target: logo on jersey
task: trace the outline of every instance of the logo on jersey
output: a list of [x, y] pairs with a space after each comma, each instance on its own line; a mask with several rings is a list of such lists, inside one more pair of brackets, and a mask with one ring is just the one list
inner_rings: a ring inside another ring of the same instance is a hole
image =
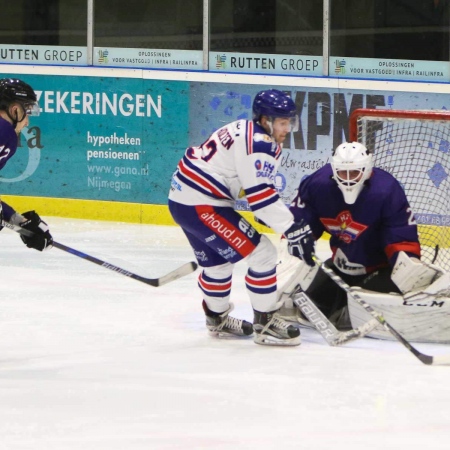
[[225, 259], [232, 259], [238, 253], [231, 248], [229, 247], [225, 249], [218, 248], [217, 250], [220, 255]]
[[197, 260], [200, 261], [204, 262], [208, 261], [208, 257], [206, 255], [204, 251], [194, 251], [194, 253], [196, 257]]
[[356, 240], [367, 228], [367, 226], [354, 221], [350, 212], [348, 211], [342, 211], [335, 219], [327, 218], [322, 218], [320, 219], [322, 223], [330, 234], [337, 237], [346, 243]]
[[271, 137], [266, 134], [259, 133], [255, 133], [253, 137], [254, 142], [266, 142], [271, 143], [273, 142]]
[[261, 177], [268, 178], [272, 180], [274, 178], [274, 174], [273, 173], [275, 169], [274, 165], [269, 163], [265, 160], [263, 165], [259, 159], [255, 163], [256, 173], [256, 177]]
[[[220, 237], [230, 244], [234, 248], [238, 250], [244, 247], [248, 242], [245, 235], [244, 236], [231, 224], [220, 216], [216, 216], [214, 212], [205, 212], [200, 215], [200, 219], [205, 225], [216, 233]], [[252, 238], [252, 230], [255, 230], [243, 219], [241, 219], [239, 223], [239, 229], [245, 233], [248, 237]], [[250, 230], [244, 225], [248, 224]]]

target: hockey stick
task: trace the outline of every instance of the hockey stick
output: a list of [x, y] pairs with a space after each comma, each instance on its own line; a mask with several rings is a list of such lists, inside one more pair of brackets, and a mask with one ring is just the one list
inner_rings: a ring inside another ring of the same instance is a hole
[[305, 264], [294, 272], [289, 279], [278, 298], [278, 301], [286, 302], [291, 301], [322, 336], [330, 346], [338, 346], [359, 338], [363, 337], [374, 329], [378, 324], [377, 320], [373, 319], [357, 328], [342, 332], [338, 331], [334, 326], [309, 297], [303, 289], [298, 280], [301, 278], [302, 280], [312, 282], [315, 275], [315, 268], [307, 266]]
[[96, 264], [113, 271], [155, 287], [161, 286], [168, 283], [176, 280], [195, 271], [198, 265], [194, 262], [190, 262], [183, 265], [163, 276], [158, 278], [147, 278], [131, 272], [87, 254], [54, 241], [53, 246], [59, 249]]
[[439, 251], [439, 245], [436, 245], [435, 248], [434, 256], [432, 261], [431, 264], [434, 264], [437, 258]]
[[[155, 287], [161, 286], [168, 283], [176, 280], [195, 271], [198, 265], [194, 262], [190, 262], [185, 264], [163, 276], [158, 278], [147, 278], [134, 273], [102, 260], [54, 241], [52, 246], [54, 247], [96, 264], [105, 268], [152, 286]], [[10, 224], [2, 220], [1, 225], [12, 230], [25, 235], [31, 236], [33, 233], [18, 226]]]
[[423, 363], [427, 365], [446, 365], [450, 364], [450, 355], [430, 356], [420, 352], [414, 347], [404, 338], [386, 321], [382, 315], [375, 310], [359, 295], [356, 292], [352, 291], [350, 286], [337, 274], [318, 258], [314, 257], [315, 261], [326, 274], [340, 287], [344, 290], [359, 304], [370, 314], [388, 331], [401, 343]]
[[331, 346], [338, 346], [363, 337], [370, 332], [377, 326], [378, 322], [376, 319], [372, 319], [366, 323], [355, 329], [353, 329], [343, 332], [338, 331], [336, 328], [320, 310], [303, 290], [295, 291], [292, 295], [293, 302], [306, 317], [314, 326], [319, 333], [323, 336], [327, 343]]

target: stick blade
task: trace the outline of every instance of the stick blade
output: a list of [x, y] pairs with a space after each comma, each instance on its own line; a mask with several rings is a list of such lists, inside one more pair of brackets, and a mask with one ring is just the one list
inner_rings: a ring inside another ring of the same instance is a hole
[[421, 359], [424, 364], [433, 365], [450, 365], [450, 355], [436, 355], [438, 356], [428, 357], [432, 359], [431, 360], [430, 362], [426, 362]]
[[156, 287], [164, 285], [170, 282], [174, 281], [195, 271], [198, 267], [197, 263], [192, 261], [185, 264], [176, 269], [169, 273], [157, 279], [153, 280], [150, 284]]

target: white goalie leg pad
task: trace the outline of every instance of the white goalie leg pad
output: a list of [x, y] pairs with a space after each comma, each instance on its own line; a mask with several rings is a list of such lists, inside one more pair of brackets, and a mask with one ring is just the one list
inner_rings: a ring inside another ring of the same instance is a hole
[[439, 299], [445, 299], [450, 300], [450, 273], [444, 271], [441, 276], [435, 281], [423, 290], [419, 290], [410, 292], [404, 295], [405, 301], [414, 302], [418, 302], [422, 303], [427, 302], [435, 302]]
[[[353, 328], [358, 328], [373, 317], [359, 304], [351, 298], [351, 293], [354, 292], [381, 314], [389, 324], [407, 340], [413, 342], [436, 343], [450, 344], [450, 298], [441, 298], [432, 297], [428, 294], [419, 293], [409, 297], [394, 293], [381, 293], [370, 291], [357, 287], [351, 287], [348, 304], [351, 321]], [[395, 340], [391, 333], [385, 330], [383, 326], [379, 324], [368, 335], [369, 337], [388, 340]], [[441, 279], [449, 280], [445, 274], [429, 287], [434, 285], [439, 290], [439, 283]]]
[[287, 240], [283, 238], [279, 248], [279, 262], [277, 266], [277, 271], [278, 285], [277, 296], [278, 302], [282, 305], [277, 314], [282, 319], [292, 322], [299, 323], [305, 326], [311, 326], [307, 320], [301, 313], [299, 308], [294, 305], [293, 299], [295, 291], [302, 290], [306, 290], [309, 286], [319, 270], [318, 266], [311, 267], [298, 258], [290, 255], [287, 249]]
[[278, 251], [278, 260], [276, 269], [277, 271], [278, 288], [279, 286], [278, 292], [280, 292], [285, 285], [292, 276], [292, 275], [298, 267], [301, 260], [298, 258], [291, 255], [288, 250], [287, 239], [281, 239], [277, 249]]
[[418, 259], [409, 257], [405, 252], [401, 251], [398, 256], [397, 260], [392, 272], [391, 277], [392, 281], [396, 284], [400, 291], [405, 294], [412, 291], [416, 291], [428, 286], [440, 276], [442, 275], [443, 271], [436, 266], [424, 263]]
[[287, 249], [287, 239], [282, 239], [278, 250], [279, 260], [277, 267], [277, 274], [278, 286], [277, 295], [278, 301], [283, 300], [286, 307], [290, 308], [294, 308], [294, 305], [290, 297], [294, 290], [299, 286], [304, 291], [308, 288], [315, 277], [319, 268], [318, 266], [311, 267], [297, 257], [290, 255]]
[[[398, 321], [394, 320], [399, 316], [400, 309], [404, 314], [405, 308], [402, 308], [403, 298], [401, 294], [395, 293], [382, 293], [365, 290], [359, 287], [351, 287], [348, 296], [348, 307], [351, 323], [353, 328], [357, 328], [362, 326], [373, 318], [369, 312], [361, 305], [351, 298], [352, 291], [375, 309], [375, 310], [383, 315], [385, 319], [395, 327], [394, 322], [398, 325]], [[384, 329], [383, 325], [379, 324], [366, 334], [370, 337], [374, 338], [392, 340], [394, 339], [390, 333]]]

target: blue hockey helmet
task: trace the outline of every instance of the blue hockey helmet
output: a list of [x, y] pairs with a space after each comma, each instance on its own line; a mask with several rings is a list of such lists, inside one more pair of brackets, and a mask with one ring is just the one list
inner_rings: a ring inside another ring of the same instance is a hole
[[253, 118], [258, 119], [263, 115], [274, 118], [278, 117], [291, 118], [296, 116], [297, 114], [296, 106], [293, 100], [284, 92], [274, 89], [261, 91], [255, 96], [253, 103]]
[[295, 103], [289, 95], [282, 91], [274, 89], [261, 91], [256, 94], [253, 103], [253, 119], [260, 120], [261, 116], [267, 116], [272, 121], [277, 118], [287, 118], [291, 119], [292, 127], [292, 131], [298, 131], [298, 117]]

